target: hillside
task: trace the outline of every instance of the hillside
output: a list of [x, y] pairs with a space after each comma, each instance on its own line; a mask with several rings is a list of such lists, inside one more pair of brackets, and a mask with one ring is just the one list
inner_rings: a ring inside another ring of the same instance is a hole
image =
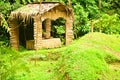
[[[60, 67], [58, 69], [60, 68], [63, 71], [59, 71], [63, 74], [64, 73], [66, 77], [65, 77], [60, 80], [64, 80], [64, 78], [68, 78], [67, 80], [101, 80], [120, 80], [120, 46], [119, 48], [120, 42], [120, 36], [118, 35], [108, 35], [101, 33], [89, 33], [82, 37], [77, 40], [74, 41], [73, 44], [68, 47], [67, 48], [62, 54], [62, 57], [59, 62]], [[62, 75], [58, 74], [61, 76], [64, 76]], [[62, 66], [64, 67], [61, 67]]]
[[68, 46], [60, 48], [54, 49], [43, 49], [36, 52], [31, 50], [30, 51], [22, 49], [22, 47], [20, 52], [18, 52], [12, 49], [8, 48], [0, 47], [0, 72], [0, 76], [1, 80], [5, 80], [9, 79], [16, 80], [120, 80], [120, 46], [119, 48], [120, 42], [120, 35], [109, 35], [101, 33], [89, 33], [85, 35], [76, 40], [74, 40], [72, 44]]

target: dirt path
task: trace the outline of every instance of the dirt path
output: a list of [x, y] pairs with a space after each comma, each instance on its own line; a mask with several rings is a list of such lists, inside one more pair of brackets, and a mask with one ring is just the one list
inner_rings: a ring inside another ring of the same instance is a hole
[[109, 52], [116, 56], [116, 57], [119, 59], [112, 62], [113, 63], [108, 63], [109, 67], [112, 71], [113, 74], [112, 75], [113, 80], [120, 80], [120, 53], [111, 49], [112, 48], [106, 47], [104, 49]]
[[117, 57], [119, 60], [120, 58], [120, 53], [115, 51], [108, 47], [105, 47], [105, 50], [111, 53]]
[[108, 47], [105, 47], [105, 50], [111, 53], [116, 56], [119, 60], [117, 61], [115, 61], [111, 63], [109, 63], [109, 68], [115, 71], [116, 71], [120, 70], [120, 53], [115, 51]]

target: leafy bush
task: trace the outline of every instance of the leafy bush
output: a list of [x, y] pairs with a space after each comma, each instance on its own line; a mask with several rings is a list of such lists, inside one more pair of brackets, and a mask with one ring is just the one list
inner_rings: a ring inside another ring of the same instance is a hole
[[64, 45], [65, 41], [65, 20], [63, 18], [59, 18], [55, 21], [52, 21], [52, 28], [51, 26], [52, 30], [51, 28], [51, 33], [53, 37], [58, 38], [59, 37]]
[[120, 28], [119, 30], [120, 27], [119, 22], [120, 24], [119, 16], [116, 14], [115, 14], [111, 16], [107, 14], [106, 14], [102, 15], [102, 16], [95, 24], [95, 28], [101, 29], [102, 32], [109, 34], [120, 34]]
[[88, 22], [88, 18], [86, 17], [88, 17], [88, 13], [86, 13], [83, 7], [78, 3], [77, 3], [73, 6], [75, 15], [74, 16], [75, 20], [74, 21], [74, 32], [76, 39], [79, 35], [80, 36], [88, 32], [89, 32], [89, 28], [90, 26]]
[[4, 16], [1, 14], [0, 15], [0, 27], [1, 25], [3, 29], [4, 28], [8, 33], [9, 31], [9, 29], [7, 21], [6, 21]]

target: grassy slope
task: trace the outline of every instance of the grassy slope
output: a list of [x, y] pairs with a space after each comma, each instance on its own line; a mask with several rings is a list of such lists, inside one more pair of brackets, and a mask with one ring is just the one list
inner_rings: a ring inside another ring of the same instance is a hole
[[[83, 37], [73, 42], [73, 44], [68, 47], [67, 48], [62, 54], [63, 58], [58, 62], [60, 63], [59, 65], [64, 67], [59, 67], [58, 70], [62, 69], [61, 70], [60, 72], [65, 75], [60, 75], [59, 78], [64, 80], [65, 76], [69, 79], [76, 80], [120, 80], [120, 62], [119, 64], [120, 55], [119, 57], [120, 51], [120, 46], [119, 48], [120, 42], [120, 36], [112, 35], [108, 35], [101, 33], [90, 33], [88, 34], [87, 34]], [[113, 66], [113, 68], [109, 67], [109, 65]], [[115, 64], [117, 65], [114, 65]], [[115, 67], [116, 66], [118, 67]], [[67, 77], [68, 76], [70, 77]]]
[[[14, 72], [14, 76], [10, 75], [10, 76], [7, 75], [9, 78], [14, 77], [15, 80], [66, 80], [70, 79], [73, 80], [120, 80], [120, 46], [119, 48], [120, 42], [120, 36], [114, 35], [108, 35], [101, 33], [89, 33], [82, 37], [77, 40], [73, 41], [73, 43], [69, 46], [56, 49], [51, 49], [45, 50], [47, 49], [39, 50], [37, 53], [37, 55], [33, 55], [35, 54], [35, 51], [22, 51], [20, 52], [20, 56], [16, 59], [12, 58], [12, 60], [8, 61], [6, 61], [7, 64], [13, 62], [10, 66], [9, 70], [9, 74], [13, 74], [11, 73]], [[36, 61], [31, 58], [39, 58], [36, 63], [34, 62]], [[2, 59], [6, 59], [2, 57], [4, 56], [0, 56], [1, 57], [0, 61], [2, 61]], [[1, 49], [1, 52], [3, 52], [3, 49]], [[9, 53], [12, 54], [12, 53], [13, 52]], [[9, 52], [8, 50], [7, 53]]]

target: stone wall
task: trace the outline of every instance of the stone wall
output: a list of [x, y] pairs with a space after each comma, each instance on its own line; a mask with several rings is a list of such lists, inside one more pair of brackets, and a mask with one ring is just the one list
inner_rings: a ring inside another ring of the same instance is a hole
[[72, 18], [68, 19], [67, 19], [65, 24], [66, 28], [65, 33], [65, 37], [66, 41], [65, 39], [65, 45], [69, 45], [72, 41], [74, 37], [73, 33], [73, 29], [72, 24], [73, 26], [73, 22]]
[[46, 19], [45, 22], [45, 29], [46, 31], [45, 38], [49, 39], [51, 36], [51, 32], [50, 34], [51, 28], [51, 20], [50, 19]]
[[[65, 19], [66, 20], [65, 27], [66, 25], [65, 36], [65, 45], [69, 45], [72, 41], [74, 37], [73, 32], [73, 15], [68, 15], [67, 12], [58, 10], [56, 7], [55, 9], [51, 9], [50, 11], [43, 14], [42, 17], [43, 20], [48, 18], [52, 20], [55, 20], [61, 17]], [[71, 14], [73, 14], [72, 11]], [[56, 16], [56, 14], [57, 14], [57, 15]]]
[[34, 17], [34, 48], [37, 50], [41, 48], [42, 48], [42, 22], [39, 15], [38, 15]]
[[19, 29], [18, 22], [15, 20], [10, 21], [10, 25], [9, 23], [10, 29], [10, 40], [11, 46], [17, 50], [19, 49]]

